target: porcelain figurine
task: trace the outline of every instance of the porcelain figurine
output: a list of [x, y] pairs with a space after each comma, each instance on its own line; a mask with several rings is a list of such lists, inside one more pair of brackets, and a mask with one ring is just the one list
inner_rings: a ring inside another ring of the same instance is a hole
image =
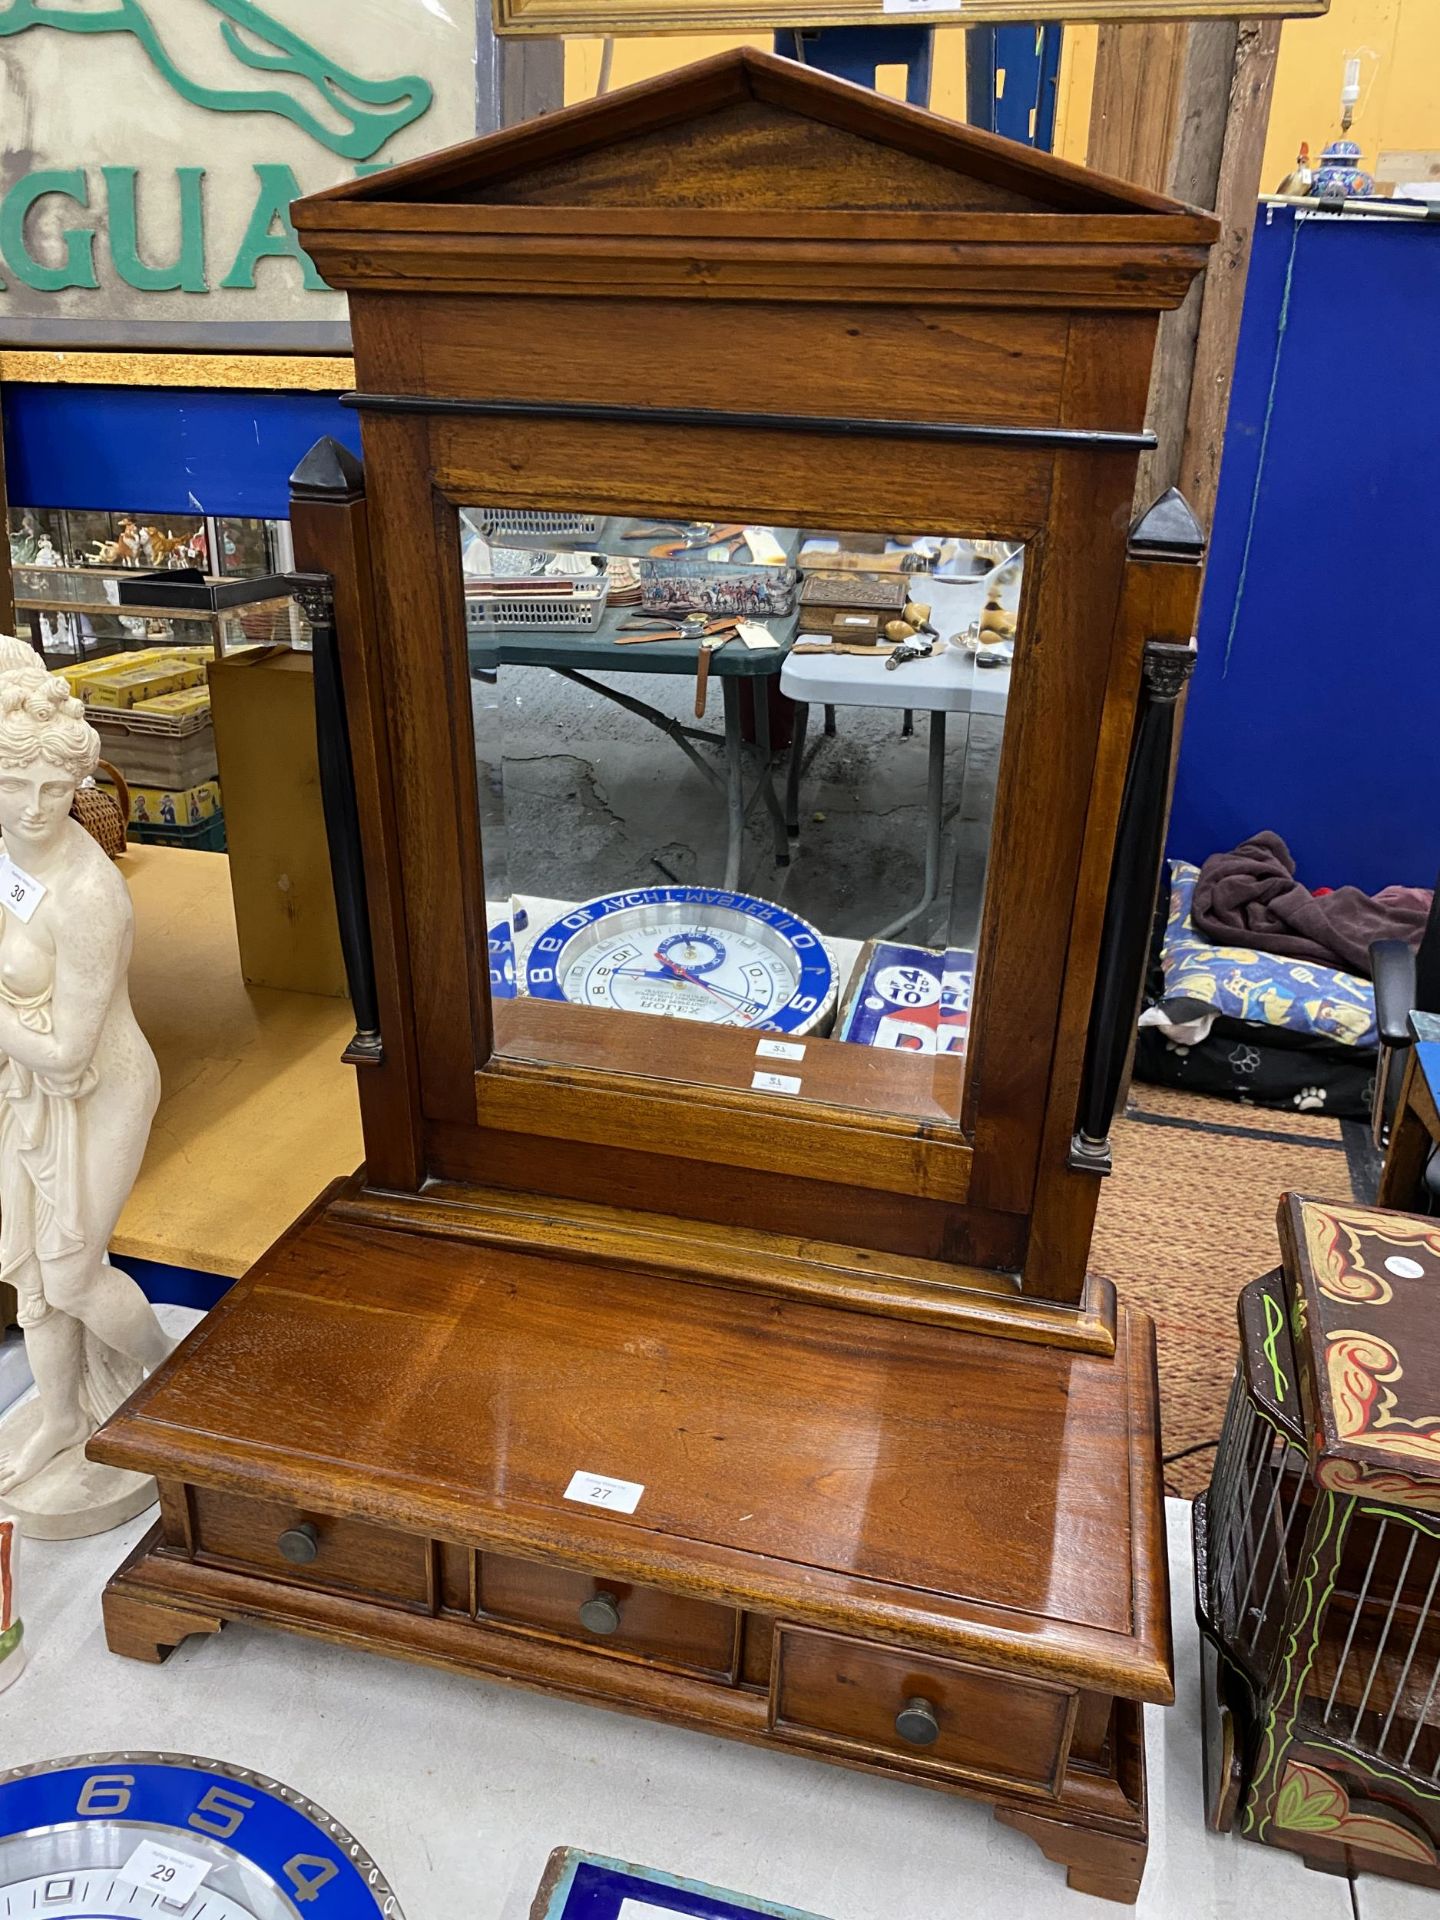
[[1359, 144], [1350, 140], [1340, 139], [1332, 142], [1324, 148], [1309, 191], [1312, 197], [1371, 197], [1375, 191], [1374, 178], [1358, 166], [1362, 155]]
[[0, 1420], [0, 1494], [28, 1535], [65, 1539], [104, 1530], [139, 1511], [154, 1498], [153, 1481], [87, 1462], [83, 1447], [92, 1433], [165, 1355], [169, 1345], [156, 1314], [135, 1282], [108, 1261], [108, 1243], [140, 1165], [159, 1094], [158, 1064], [130, 1009], [127, 984], [134, 918], [125, 882], [98, 845], [69, 814], [77, 785], [95, 769], [101, 743], [62, 676], [52, 675], [24, 642], [0, 635], [0, 1276], [18, 1291], [19, 1319], [37, 1392]]
[[1314, 183], [1314, 174], [1307, 142], [1301, 141], [1294, 168], [1283, 178], [1276, 189], [1277, 196], [1300, 197], [1309, 195]]
[[26, 1658], [16, 1589], [19, 1542], [19, 1528], [13, 1516], [0, 1511], [0, 1694], [19, 1677]]

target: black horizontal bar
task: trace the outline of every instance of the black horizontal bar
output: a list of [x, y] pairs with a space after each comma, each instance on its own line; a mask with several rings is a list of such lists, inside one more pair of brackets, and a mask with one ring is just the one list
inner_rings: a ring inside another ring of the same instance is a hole
[[173, 609], [178, 613], [213, 614], [224, 610], [288, 598], [292, 590], [289, 576], [279, 575], [222, 580], [208, 578], [195, 569], [178, 569], [139, 573], [117, 582], [118, 605]]
[[745, 412], [676, 407], [627, 406], [597, 403], [474, 399], [350, 392], [339, 395], [341, 404], [358, 411], [602, 422], [672, 427], [717, 427], [750, 431], [786, 431], [836, 437], [924, 440], [1021, 448], [1153, 450], [1158, 443], [1153, 434], [1078, 428], [1008, 426], [772, 412]]

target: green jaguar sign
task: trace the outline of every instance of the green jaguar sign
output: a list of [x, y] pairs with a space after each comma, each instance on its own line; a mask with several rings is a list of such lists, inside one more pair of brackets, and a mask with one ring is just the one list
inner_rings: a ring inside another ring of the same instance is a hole
[[[380, 82], [361, 79], [249, 0], [200, 0], [217, 18], [219, 40], [242, 69], [272, 78], [245, 86], [215, 87], [185, 73], [167, 49], [162, 32], [140, 0], [124, 0], [88, 11], [38, 0], [0, 2], [0, 39], [42, 28], [81, 36], [126, 34], [134, 36], [155, 68], [182, 99], [212, 112], [275, 114], [291, 121], [332, 152], [354, 160], [369, 160], [400, 129], [423, 115], [434, 99], [431, 85], [417, 74]], [[343, 124], [338, 129], [316, 110], [322, 105], [334, 110]], [[294, 84], [288, 92], [278, 81], [282, 74]]]
[[[288, 206], [300, 194], [462, 137], [474, 129], [474, 11], [461, 0], [288, 0], [289, 21], [249, 0], [0, 0], [0, 246], [0, 341], [85, 337], [95, 345], [237, 323], [335, 332], [344, 308], [326, 288], [295, 237]], [[396, 47], [414, 71], [397, 72]]]

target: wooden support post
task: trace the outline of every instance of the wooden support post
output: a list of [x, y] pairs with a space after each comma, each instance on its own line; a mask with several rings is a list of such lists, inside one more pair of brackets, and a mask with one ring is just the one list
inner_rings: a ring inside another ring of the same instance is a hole
[[1223, 229], [1198, 290], [1201, 303], [1178, 483], [1204, 526], [1211, 523], [1215, 503], [1233, 367], [1250, 252], [1281, 29], [1279, 20], [1245, 21], [1238, 26], [1218, 189], [1212, 205]]
[[477, 133], [485, 134], [564, 106], [564, 41], [555, 37], [497, 36], [488, 2], [477, 6]]
[[1178, 484], [1205, 526], [1212, 512], [1273, 79], [1279, 22], [1208, 21], [1192, 23], [1140, 23], [1100, 28], [1087, 159], [1090, 165], [1219, 213], [1225, 228], [1222, 242], [1212, 253], [1210, 269], [1178, 310], [1162, 315], [1147, 414], [1160, 446], [1142, 459], [1136, 489], [1137, 506]]

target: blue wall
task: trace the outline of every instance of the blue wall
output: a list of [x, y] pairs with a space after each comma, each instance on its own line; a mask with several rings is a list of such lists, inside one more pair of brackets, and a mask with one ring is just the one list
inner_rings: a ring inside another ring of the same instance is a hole
[[1199, 656], [1188, 705], [1170, 833], [1171, 853], [1197, 861], [1267, 827], [1286, 838], [1307, 885], [1432, 884], [1440, 863], [1440, 289], [1440, 226], [1367, 217], [1297, 218], [1295, 210], [1261, 208], [1249, 275], [1199, 634]]
[[359, 452], [359, 416], [340, 407], [334, 394], [8, 384], [3, 393], [7, 493], [13, 506], [201, 514], [280, 519], [288, 517], [288, 477], [315, 441], [327, 433]]

